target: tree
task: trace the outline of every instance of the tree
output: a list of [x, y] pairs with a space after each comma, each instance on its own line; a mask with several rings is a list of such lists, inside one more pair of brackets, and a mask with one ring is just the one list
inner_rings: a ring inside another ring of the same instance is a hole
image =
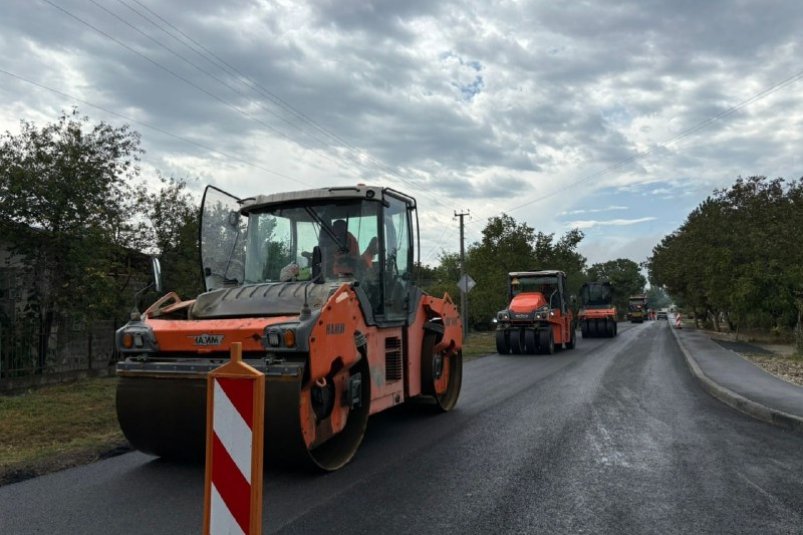
[[586, 259], [576, 250], [584, 235], [580, 229], [571, 229], [553, 243], [554, 234], [545, 234], [539, 232], [536, 240], [535, 255], [540, 269], [557, 269], [566, 272], [568, 292], [572, 295], [577, 295], [581, 286], [587, 280], [584, 272], [586, 265]]
[[187, 190], [186, 180], [160, 177], [163, 186], [158, 191], [144, 194], [142, 202], [146, 209], [149, 224], [146, 234], [149, 242], [155, 245], [157, 254], [161, 257], [165, 289], [174, 291], [184, 298], [192, 298], [204, 290], [201, 269], [199, 242], [199, 205]]
[[110, 274], [132, 271], [123, 247], [136, 245], [136, 226], [131, 223], [131, 215], [139, 212], [137, 189], [133, 182], [139, 173], [137, 163], [141, 153], [139, 135], [125, 126], [117, 128], [102, 122], [91, 126], [87, 117], [79, 117], [77, 110], [61, 114], [57, 122], [38, 129], [30, 122], [22, 121], [20, 134], [14, 135], [7, 132], [0, 137], [0, 229], [13, 254], [27, 267], [27, 277], [31, 291], [27, 298], [27, 312], [39, 325], [42, 332], [38, 368], [44, 368], [53, 327], [68, 314], [87, 319], [106, 317], [120, 309], [119, 279], [115, 280]]
[[803, 228], [803, 180], [789, 182], [756, 176], [745, 179], [739, 177], [730, 188], [716, 191], [691, 212], [681, 227], [656, 245], [647, 264], [652, 284], [665, 287], [672, 296], [695, 311], [695, 318], [706, 318], [718, 331], [721, 317], [725, 319], [731, 329], [738, 331], [740, 327], [755, 327], [770, 328], [778, 332], [789, 329], [798, 324], [801, 311], [795, 296], [803, 287], [803, 250], [800, 246], [800, 233], [798, 229]]
[[639, 265], [632, 260], [620, 258], [615, 260], [592, 265], [587, 272], [588, 281], [609, 281], [613, 287], [614, 297], [613, 303], [621, 313], [627, 312], [628, 298], [632, 295], [643, 293], [646, 282], [645, 278], [640, 271]]
[[478, 283], [469, 296], [469, 318], [472, 325], [487, 324], [507, 303], [508, 272], [549, 269], [561, 270], [567, 273], [570, 292], [579, 288], [586, 259], [575, 250], [583, 237], [583, 233], [576, 229], [570, 230], [556, 241], [553, 234], [537, 232], [525, 223], [520, 223], [507, 214], [491, 217], [482, 232], [482, 240], [469, 246], [466, 256], [467, 271]]
[[654, 309], [660, 309], [669, 307], [672, 302], [671, 299], [661, 287], [651, 286], [647, 292], [648, 306]]
[[420, 280], [419, 284], [423, 290], [432, 295], [440, 297], [447, 292], [453, 300], [459, 301], [460, 290], [457, 285], [460, 275], [460, 257], [459, 253], [449, 253], [443, 250], [439, 256], [439, 262], [438, 266], [431, 268], [427, 266], [422, 267], [419, 273]]
[[478, 282], [470, 294], [469, 305], [469, 320], [472, 325], [476, 323], [484, 324], [489, 322], [506, 303], [507, 297], [507, 274], [511, 271], [520, 271], [532, 269], [535, 264], [534, 245], [536, 237], [534, 229], [525, 223], [519, 223], [509, 215], [503, 214], [499, 216], [491, 217], [482, 232], [482, 240], [467, 247], [466, 271]]

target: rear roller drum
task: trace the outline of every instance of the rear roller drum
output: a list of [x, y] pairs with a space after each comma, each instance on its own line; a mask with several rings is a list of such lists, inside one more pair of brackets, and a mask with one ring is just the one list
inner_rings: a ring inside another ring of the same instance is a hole
[[421, 376], [423, 393], [432, 396], [435, 400], [437, 408], [444, 413], [450, 410], [457, 404], [462, 382], [462, 351], [446, 350], [441, 352], [435, 351], [437, 339], [436, 334], [427, 334], [424, 338], [422, 346]]
[[[267, 462], [289, 463], [325, 471], [333, 471], [339, 469], [351, 460], [362, 442], [367, 426], [370, 406], [370, 382], [367, 362], [364, 358], [349, 370], [341, 370], [326, 379], [301, 388], [299, 382], [270, 377], [266, 383], [266, 451], [265, 458]], [[341, 431], [331, 435], [332, 418], [336, 415], [347, 420]], [[314, 429], [316, 438], [312, 444], [305, 438], [304, 427], [305, 417], [312, 420], [307, 426], [307, 433]], [[299, 407], [298, 411], [293, 411], [290, 407]]]

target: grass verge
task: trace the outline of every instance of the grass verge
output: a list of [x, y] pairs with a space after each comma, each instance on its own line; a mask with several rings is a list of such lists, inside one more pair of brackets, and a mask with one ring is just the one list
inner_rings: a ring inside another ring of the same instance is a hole
[[[118, 426], [115, 411], [115, 392], [117, 381], [115, 377], [82, 380], [64, 385], [47, 386], [15, 396], [0, 396], [0, 485], [12, 483], [81, 464], [86, 464], [130, 449]], [[494, 332], [469, 333], [463, 347], [464, 360], [468, 361], [496, 353]]]
[[127, 444], [117, 424], [114, 402], [116, 378], [100, 378], [83, 380], [68, 384], [44, 387], [15, 396], [0, 396], [0, 485], [17, 481], [72, 466], [89, 462], [127, 449]]
[[465, 338], [462, 350], [463, 352], [464, 361], [468, 361], [485, 356], [496, 354], [495, 335], [495, 331], [477, 332], [469, 333]]

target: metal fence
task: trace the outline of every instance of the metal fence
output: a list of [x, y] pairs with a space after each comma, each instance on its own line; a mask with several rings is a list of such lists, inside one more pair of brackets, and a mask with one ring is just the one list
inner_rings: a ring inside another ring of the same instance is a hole
[[34, 321], [17, 321], [13, 323], [0, 324], [0, 379], [28, 375], [36, 373], [39, 356], [41, 338], [38, 326]]
[[46, 341], [37, 321], [28, 319], [18, 319], [14, 322], [0, 323], [0, 387], [12, 381], [19, 385], [19, 378], [42, 376], [50, 376], [77, 372], [108, 369], [117, 359], [113, 338], [116, 325], [113, 320], [96, 322], [88, 326], [66, 320], [61, 322], [52, 329]]

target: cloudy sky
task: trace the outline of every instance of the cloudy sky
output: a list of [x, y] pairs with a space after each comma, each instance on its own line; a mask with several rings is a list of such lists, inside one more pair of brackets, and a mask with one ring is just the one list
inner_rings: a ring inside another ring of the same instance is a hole
[[456, 211], [470, 211], [466, 238], [477, 241], [488, 217], [507, 213], [539, 230], [560, 234], [575, 226], [586, 232], [581, 249], [591, 263], [623, 257], [642, 262], [662, 236], [677, 228], [691, 209], [718, 187], [728, 187], [737, 176], [803, 177], [803, 1], [698, 0], [610, 2], [367, 0], [272, 1], [241, 0], [1, 0], [0, 5], [0, 129], [17, 133], [21, 118], [43, 126], [74, 106], [95, 121], [129, 124], [143, 135], [143, 177], [162, 175], [187, 178], [195, 191], [210, 183], [240, 196], [361, 182], [392, 186], [419, 198], [423, 261], [434, 264], [440, 252], [459, 250]]

